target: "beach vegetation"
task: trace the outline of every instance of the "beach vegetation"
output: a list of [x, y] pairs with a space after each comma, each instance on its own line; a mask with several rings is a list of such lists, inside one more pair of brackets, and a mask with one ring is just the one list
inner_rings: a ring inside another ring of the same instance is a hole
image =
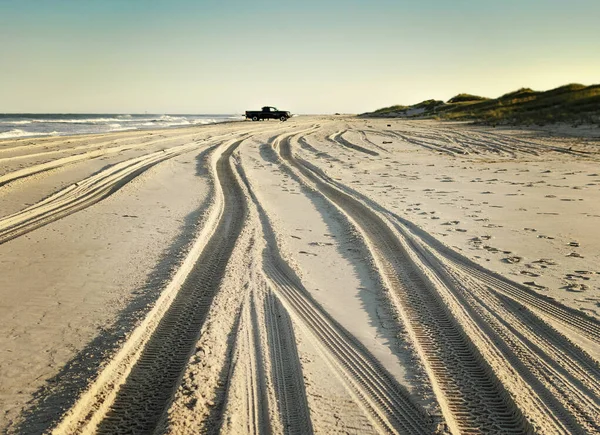
[[504, 124], [541, 125], [558, 122], [565, 122], [577, 125], [586, 123], [595, 124], [600, 123], [600, 84], [588, 86], [577, 84], [569, 84], [546, 91], [535, 91], [529, 88], [523, 88], [505, 94], [497, 98], [487, 98], [466, 94], [459, 94], [449, 100], [445, 103], [439, 100], [426, 100], [411, 106], [391, 106], [374, 112], [363, 114], [363, 116], [408, 116], [454, 120], [471, 120], [495, 125]]
[[489, 98], [479, 96], [465, 93], [461, 93], [457, 95], [448, 100], [448, 103], [455, 103], [466, 102], [479, 101], [488, 100]]

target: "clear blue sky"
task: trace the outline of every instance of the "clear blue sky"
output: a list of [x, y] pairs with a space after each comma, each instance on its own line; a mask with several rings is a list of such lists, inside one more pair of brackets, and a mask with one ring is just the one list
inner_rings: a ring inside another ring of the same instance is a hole
[[447, 99], [461, 91], [493, 97], [524, 86], [542, 90], [573, 82], [600, 84], [600, 0], [295, 0], [0, 0], [0, 112], [237, 113], [267, 104], [302, 113], [362, 112], [393, 104], [411, 104], [428, 98]]

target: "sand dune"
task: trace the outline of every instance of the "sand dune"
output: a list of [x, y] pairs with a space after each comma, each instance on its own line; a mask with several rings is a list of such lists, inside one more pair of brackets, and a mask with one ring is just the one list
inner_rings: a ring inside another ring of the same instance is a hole
[[600, 139], [522, 129], [479, 127], [461, 123], [328, 117], [296, 117], [287, 122], [241, 122], [166, 130], [0, 141], [0, 409], [0, 430], [9, 433], [420, 433], [592, 433], [600, 431], [600, 177]]

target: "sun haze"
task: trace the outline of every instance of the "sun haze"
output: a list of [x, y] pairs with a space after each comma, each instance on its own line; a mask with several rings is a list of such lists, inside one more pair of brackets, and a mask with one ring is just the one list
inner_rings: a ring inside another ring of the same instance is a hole
[[150, 0], [41, 1], [37, 0], [5, 1], [0, 2], [0, 35], [4, 43], [0, 73], [0, 112], [185, 113], [237, 113], [269, 103], [299, 113], [362, 112], [393, 104], [412, 104], [428, 98], [447, 99], [462, 91], [492, 97], [526, 86], [542, 90], [574, 82], [592, 84], [600, 78], [600, 28], [597, 24], [600, 8], [598, 0], [576, 0], [569, 2], [550, 0], [467, 0], [445, 1], [369, 0], [237, 1]]

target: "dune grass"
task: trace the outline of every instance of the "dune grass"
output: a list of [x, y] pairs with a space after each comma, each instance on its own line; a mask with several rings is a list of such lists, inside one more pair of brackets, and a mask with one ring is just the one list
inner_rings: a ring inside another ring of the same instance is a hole
[[566, 122], [574, 124], [591, 123], [600, 123], [600, 85], [585, 86], [580, 84], [569, 84], [552, 90], [541, 92], [526, 88], [511, 92], [494, 99], [489, 99], [468, 94], [459, 94], [445, 103], [438, 100], [429, 100], [410, 106], [393, 106], [365, 114], [365, 116], [409, 116], [411, 109], [420, 108], [426, 110], [418, 112], [420, 117], [433, 117], [438, 119], [461, 120], [474, 120], [492, 124], [535, 124], [540, 125], [557, 122]]

